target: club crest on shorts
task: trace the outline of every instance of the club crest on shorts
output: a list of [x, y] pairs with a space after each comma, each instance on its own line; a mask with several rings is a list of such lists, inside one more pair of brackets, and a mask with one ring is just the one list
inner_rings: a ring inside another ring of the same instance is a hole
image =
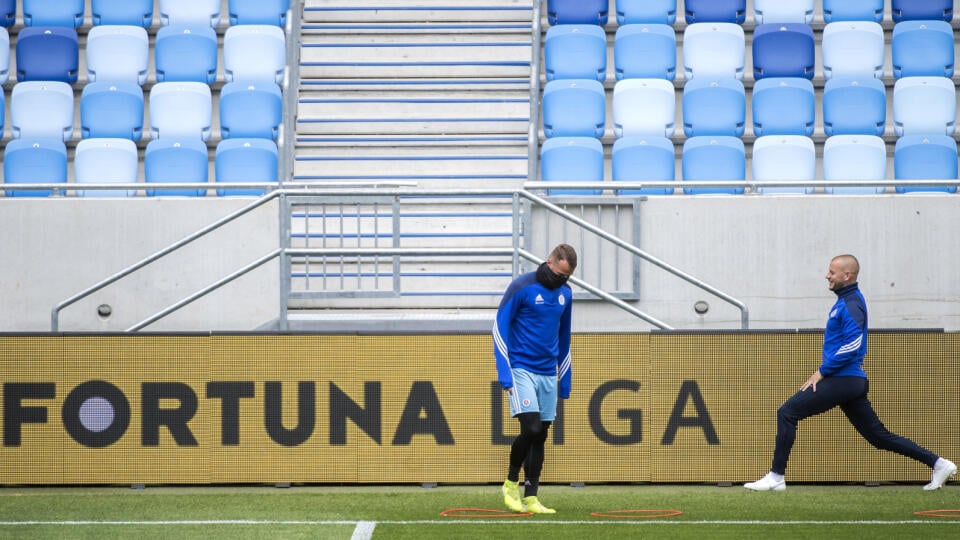
[[523, 407], [529, 407], [531, 402], [530, 401], [529, 399], [524, 399], [522, 402]]

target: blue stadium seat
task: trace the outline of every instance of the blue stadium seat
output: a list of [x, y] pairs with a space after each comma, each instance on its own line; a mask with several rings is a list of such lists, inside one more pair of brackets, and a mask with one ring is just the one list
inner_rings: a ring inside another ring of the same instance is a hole
[[744, 30], [741, 25], [730, 23], [696, 23], [688, 25], [684, 31], [682, 49], [685, 78], [689, 79], [699, 76], [711, 78], [730, 77], [743, 79], [746, 50]]
[[612, 114], [614, 133], [616, 137], [635, 135], [672, 137], [674, 132], [676, 111], [676, 101], [675, 88], [672, 82], [661, 79], [624, 79], [615, 83], [612, 100]]
[[72, 84], [78, 80], [79, 50], [78, 34], [73, 27], [40, 26], [22, 28], [18, 33], [15, 47], [17, 81], [60, 81]]
[[[810, 137], [795, 135], [770, 135], [756, 138], [752, 146], [752, 179], [756, 181], [775, 181], [780, 180], [789, 181], [814, 180], [816, 176], [816, 158], [814, 142]], [[811, 187], [758, 187], [757, 193], [794, 193], [809, 194], [815, 190]]]
[[884, 83], [879, 79], [868, 76], [862, 77], [835, 77], [827, 81], [824, 87], [822, 101], [824, 130], [827, 136], [846, 134], [858, 134], [882, 136], [885, 130], [886, 114], [886, 91]]
[[810, 26], [802, 23], [769, 23], [756, 26], [753, 33], [752, 48], [753, 71], [755, 80], [767, 77], [800, 77], [812, 79], [814, 75], [815, 59], [814, 35]]
[[91, 0], [92, 25], [130, 25], [148, 28], [152, 25], [154, 5], [153, 0]]
[[628, 24], [619, 27], [615, 33], [613, 47], [616, 79], [633, 78], [662, 78], [673, 81], [676, 76], [677, 50], [676, 33], [672, 26], [664, 24]]
[[954, 0], [891, 0], [892, 17], [895, 22], [899, 22], [907, 20], [942, 20], [948, 22], [952, 21], [954, 4]]
[[548, 82], [544, 87], [542, 99], [543, 123], [545, 137], [570, 136], [602, 137], [605, 129], [606, 109], [606, 98], [603, 84], [593, 79], [562, 79]]
[[74, 28], [80, 27], [83, 23], [85, 8], [85, 0], [22, 0], [23, 20], [25, 26], [62, 26]]
[[8, 51], [8, 54], [0, 55], [0, 84], [4, 84], [9, 80], [10, 70], [10, 56], [9, 52], [10, 48], [10, 38], [8, 30], [4, 27], [0, 26], [0, 50]]
[[[277, 145], [271, 140], [255, 138], [236, 138], [221, 141], [217, 146], [215, 154], [215, 181], [231, 183], [252, 182], [278, 182], [279, 176], [278, 164], [279, 162]], [[266, 189], [256, 188], [257, 189], [227, 190], [219, 189], [215, 192], [220, 196], [231, 195], [259, 196], [265, 193]]]
[[746, 16], [746, 0], [684, 0], [685, 19], [688, 24], [707, 22], [723, 22], [741, 24], [745, 22]]
[[711, 79], [699, 77], [686, 82], [683, 89], [682, 102], [683, 131], [687, 137], [706, 135], [742, 136], [745, 130], [746, 104], [745, 90], [742, 82], [734, 78]]
[[[887, 160], [886, 145], [881, 137], [870, 135], [837, 135], [826, 138], [823, 150], [823, 162], [824, 180], [830, 181], [851, 180], [885, 180], [887, 176]], [[847, 194], [875, 194], [884, 192], [883, 186], [842, 186], [828, 187], [824, 188], [826, 193]]]
[[[139, 161], [137, 146], [131, 139], [111, 138], [93, 138], [80, 141], [76, 146], [74, 161], [74, 177], [77, 184], [103, 184], [110, 183], [131, 184], [137, 182]], [[134, 196], [137, 190], [101, 190], [78, 190], [77, 195], [81, 197], [117, 197]]]
[[80, 99], [80, 121], [82, 138], [125, 138], [135, 142], [141, 140], [143, 134], [144, 114], [144, 96], [142, 88], [134, 82], [93, 82], [84, 86]]
[[150, 42], [146, 29], [140, 26], [124, 25], [100, 25], [90, 29], [87, 36], [85, 52], [88, 82], [102, 81], [107, 82], [132, 82], [142, 85], [146, 83], [148, 75]]
[[605, 25], [608, 21], [609, 0], [547, 0], [547, 17], [549, 25], [570, 24], [578, 24]]
[[58, 81], [26, 81], [14, 85], [10, 99], [11, 130], [13, 138], [26, 138], [33, 139], [46, 138], [67, 141], [71, 140], [73, 135], [74, 105], [74, 93], [71, 85]]
[[917, 134], [936, 134], [953, 135], [955, 131], [956, 109], [956, 87], [951, 79], [944, 77], [905, 77], [895, 81], [893, 93], [893, 109], [894, 129], [897, 136]]
[[[665, 137], [647, 137], [629, 136], [616, 139], [613, 145], [611, 157], [612, 181], [674, 181], [676, 164], [674, 143]], [[616, 190], [617, 195], [665, 195], [673, 193], [673, 188], [652, 188]]]
[[[173, 138], [152, 140], [147, 145], [144, 156], [144, 174], [146, 184], [167, 183], [199, 183], [208, 181], [209, 173], [209, 158], [206, 144], [198, 138], [190, 137], [181, 139]], [[171, 189], [167, 190], [147, 189], [147, 196], [204, 196], [207, 189]]]
[[866, 75], [879, 78], [883, 77], [884, 56], [884, 35], [882, 26], [878, 23], [867, 21], [845, 21], [829, 23], [824, 27], [821, 43], [824, 76], [828, 79], [834, 76], [851, 76], [858, 77]]
[[6, 28], [14, 25], [16, 21], [17, 8], [17, 4], [16, 0], [0, 0], [0, 26]]
[[892, 57], [893, 73], [895, 78], [914, 76], [934, 76], [953, 77], [955, 58], [954, 36], [951, 24], [944, 21], [905, 21], [895, 24], [892, 35]]
[[[894, 152], [894, 177], [898, 180], [925, 180], [956, 179], [958, 174], [957, 142], [951, 137], [946, 135], [905, 135], [897, 140]], [[899, 193], [916, 192], [942, 192], [957, 193], [957, 186], [897, 186], [895, 190]]]
[[282, 121], [282, 93], [279, 86], [271, 82], [232, 82], [224, 85], [221, 89], [219, 103], [220, 133], [222, 138], [263, 138], [277, 140], [279, 136], [279, 128]]
[[219, 48], [216, 31], [208, 25], [193, 25], [171, 24], [157, 30], [154, 49], [156, 77], [157, 82], [191, 81], [209, 84], [216, 80]]
[[672, 25], [676, 22], [677, 12], [677, 0], [615, 0], [616, 19], [619, 25], [634, 24], [663, 24]]
[[883, 20], [884, 12], [884, 0], [823, 0], [823, 18], [826, 23], [838, 21], [871, 21], [879, 23]]
[[151, 138], [176, 139], [195, 138], [204, 142], [210, 138], [212, 126], [212, 96], [210, 86], [204, 83], [192, 82], [161, 82], [152, 87], [149, 94], [149, 113]]
[[592, 78], [602, 82], [606, 79], [607, 47], [606, 32], [602, 27], [591, 25], [559, 25], [548, 28], [544, 40], [544, 60], [546, 80], [569, 78]]
[[[598, 182], [603, 181], [604, 173], [604, 157], [602, 144], [598, 139], [591, 137], [556, 137], [545, 140], [541, 146], [540, 163], [540, 174], [542, 181], [547, 182], [579, 181], [584, 182]], [[552, 189], [548, 191], [550, 195], [593, 195], [600, 194], [602, 190], [576, 189], [568, 189], [556, 190]]]
[[812, 22], [814, 13], [814, 0], [753, 0], [754, 18], [756, 24], [783, 23], [795, 23], [808, 24]]
[[756, 82], [753, 87], [751, 97], [753, 132], [755, 136], [774, 135], [800, 135], [811, 136], [814, 132], [816, 101], [813, 83], [809, 79], [799, 78], [766, 78]]
[[280, 27], [271, 25], [240, 25], [229, 27], [224, 34], [223, 43], [224, 73], [226, 81], [272, 81], [282, 85], [284, 78], [284, 70], [286, 63], [286, 48], [284, 31]]
[[206, 25], [216, 28], [219, 24], [222, 4], [221, 0], [158, 0], [160, 24], [165, 26], [173, 24]]
[[[67, 153], [65, 144], [60, 139], [38, 138], [12, 139], [6, 144], [3, 155], [4, 182], [10, 184], [67, 184]], [[9, 189], [4, 191], [7, 197], [46, 197], [51, 195], [54, 190], [21, 190]]]
[[286, 26], [287, 13], [290, 7], [290, 0], [228, 0], [228, 20], [230, 25], [249, 24], [268, 24], [282, 27]]
[[[684, 141], [681, 160], [682, 176], [684, 181], [743, 181], [746, 177], [745, 148], [742, 140], [738, 137], [722, 136], [689, 137]], [[728, 187], [708, 188], [699, 187], [695, 188], [684, 188], [684, 194], [742, 194], [745, 190], [740, 187]]]

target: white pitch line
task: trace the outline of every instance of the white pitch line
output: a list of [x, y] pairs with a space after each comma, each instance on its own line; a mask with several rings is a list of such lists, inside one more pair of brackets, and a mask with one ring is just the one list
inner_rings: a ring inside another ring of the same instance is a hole
[[357, 523], [350, 540], [371, 540], [377, 522], [367, 521], [361, 521]]
[[371, 529], [378, 524], [401, 525], [451, 525], [474, 524], [498, 524], [509, 523], [519, 525], [613, 525], [622, 524], [639, 525], [784, 525], [888, 525], [937, 524], [960, 525], [960, 520], [940, 519], [910, 520], [666, 520], [644, 519], [552, 520], [522, 519], [512, 519], [508, 521], [501, 519], [485, 520], [473, 519], [445, 520], [385, 520], [381, 521], [325, 520], [167, 520], [145, 521], [102, 521], [80, 520], [50, 521], [0, 521], [0, 527], [21, 526], [76, 526], [109, 525], [121, 526], [180, 525], [354, 525], [359, 529], [362, 525]]

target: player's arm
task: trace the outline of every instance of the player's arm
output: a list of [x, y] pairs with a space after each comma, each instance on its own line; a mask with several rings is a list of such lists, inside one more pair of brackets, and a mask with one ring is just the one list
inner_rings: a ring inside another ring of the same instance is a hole
[[567, 302], [566, 306], [560, 320], [558, 342], [558, 377], [559, 381], [558, 390], [558, 394], [560, 398], [565, 399], [569, 398], [572, 384], [572, 365], [570, 349], [571, 340], [572, 318], [572, 294], [571, 300]]
[[512, 294], [509, 298], [505, 298], [498, 309], [494, 322], [492, 333], [493, 341], [493, 346], [499, 383], [504, 390], [510, 389], [514, 386], [508, 347], [512, 321], [519, 305], [518, 294]]

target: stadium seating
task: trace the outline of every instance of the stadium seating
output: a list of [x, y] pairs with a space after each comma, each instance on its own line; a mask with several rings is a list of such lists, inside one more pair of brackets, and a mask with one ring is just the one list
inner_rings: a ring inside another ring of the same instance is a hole
[[177, 139], [196, 138], [204, 142], [210, 138], [212, 126], [212, 96], [210, 86], [204, 83], [192, 82], [161, 82], [152, 87], [149, 94], [149, 114], [151, 139]]
[[[558, 182], [569, 181], [598, 182], [603, 181], [604, 173], [604, 155], [602, 145], [598, 139], [591, 137], [555, 137], [542, 142], [540, 157], [540, 176], [543, 182]], [[576, 189], [549, 189], [548, 195], [593, 195], [600, 194], [602, 190]]]
[[685, 21], [689, 24], [707, 22], [722, 22], [740, 24], [744, 23], [746, 18], [746, 0], [684, 0]]
[[944, 77], [905, 77], [895, 81], [893, 93], [893, 111], [894, 129], [897, 136], [920, 134], [939, 134], [952, 135], [955, 131], [956, 109], [956, 87], [951, 79]]
[[224, 85], [220, 92], [219, 106], [220, 132], [222, 138], [263, 138], [277, 140], [279, 136], [279, 128], [282, 122], [282, 94], [279, 86], [271, 82], [232, 82]]
[[607, 51], [606, 31], [601, 27], [593, 25], [559, 25], [548, 28], [544, 38], [544, 61], [546, 80], [568, 78], [592, 78], [602, 82], [606, 77]]
[[949, 22], [929, 20], [927, 21], [905, 21], [895, 24], [891, 41], [893, 73], [895, 78], [914, 76], [933, 76], [952, 77], [954, 73], [955, 52], [953, 28]]
[[150, 40], [146, 30], [142, 26], [122, 25], [102, 25], [91, 28], [87, 35], [85, 54], [88, 82], [132, 82], [142, 85], [147, 82], [149, 63]]
[[72, 87], [64, 82], [56, 81], [27, 81], [15, 84], [12, 90], [10, 100], [11, 130], [13, 138], [42, 139], [54, 139], [68, 142], [73, 136], [74, 104], [75, 100]]
[[[684, 142], [681, 159], [682, 177], [684, 181], [722, 181], [745, 180], [746, 176], [745, 149], [743, 141], [739, 137], [719, 136], [688, 137]], [[710, 188], [699, 187], [695, 188], [684, 188], [684, 194], [743, 194], [744, 187], [724, 187]]]
[[606, 109], [606, 99], [603, 84], [593, 79], [562, 79], [548, 82], [544, 87], [542, 101], [544, 135], [547, 137], [566, 136], [602, 137], [605, 129]]
[[813, 31], [809, 25], [801, 23], [771, 23], [755, 26], [752, 42], [752, 55], [754, 78], [758, 80], [767, 77], [800, 77], [812, 79], [814, 74], [815, 58], [815, 48]]
[[[67, 182], [67, 153], [65, 145], [61, 139], [41, 138], [22, 138], [10, 140], [5, 146], [3, 156], [3, 164], [4, 182], [8, 184], [55, 184]], [[7, 197], [46, 197], [51, 195], [54, 190], [26, 190], [6, 189], [5, 193]]]
[[661, 79], [625, 79], [615, 83], [612, 100], [613, 133], [618, 137], [632, 135], [673, 137], [676, 111], [675, 89], [672, 82]]
[[684, 31], [682, 50], [685, 78], [689, 79], [699, 76], [711, 78], [731, 77], [742, 79], [744, 75], [745, 53], [745, 37], [743, 28], [739, 24], [727, 23], [696, 23], [688, 25]]
[[603, 25], [607, 24], [608, 18], [609, 0], [547, 0], [547, 17], [549, 25], [570, 24], [578, 24]]
[[[9, 80], [10, 70], [10, 54], [0, 55], [0, 84], [4, 84]], [[8, 30], [4, 27], [0, 26], [0, 49], [8, 51], [10, 50], [10, 38]]]
[[886, 88], [882, 81], [870, 76], [862, 77], [835, 77], [827, 81], [824, 87], [822, 101], [824, 130], [827, 136], [844, 134], [883, 135], [885, 128], [887, 106], [886, 101]]
[[[136, 183], [138, 178], [139, 158], [136, 144], [129, 139], [109, 138], [83, 139], [76, 145], [74, 161], [74, 179], [78, 184], [91, 183], [98, 184], [115, 183]], [[137, 190], [101, 190], [78, 190], [77, 195], [81, 197], [115, 197], [134, 196]]]
[[158, 0], [159, 17], [161, 25], [181, 24], [196, 25], [207, 25], [216, 28], [220, 23], [221, 0]]
[[80, 99], [80, 121], [82, 138], [125, 138], [135, 142], [141, 140], [143, 134], [144, 114], [144, 96], [142, 88], [134, 82], [92, 82], [84, 86]]
[[851, 76], [858, 77], [867, 75], [882, 78], [885, 52], [883, 27], [878, 23], [867, 21], [844, 21], [825, 24], [821, 44], [824, 76], [828, 79], [834, 76]]
[[[906, 180], [953, 179], [957, 178], [958, 170], [957, 143], [952, 137], [945, 135], [905, 135], [897, 140], [894, 152], [894, 177], [898, 180]], [[957, 186], [897, 186], [895, 190], [899, 193], [918, 192], [943, 192], [956, 193]]]
[[826, 23], [841, 21], [871, 21], [879, 23], [883, 20], [884, 12], [884, 0], [823, 0], [823, 18]]
[[783, 23], [797, 23], [808, 24], [812, 22], [814, 13], [814, 0], [753, 0], [754, 18], [756, 24]]
[[816, 101], [813, 83], [809, 79], [799, 78], [766, 78], [755, 82], [751, 97], [753, 132], [755, 136], [774, 135], [800, 135], [811, 136], [814, 132]]
[[17, 6], [16, 0], [0, 0], [0, 26], [6, 28], [11, 26], [16, 22]]
[[676, 22], [677, 12], [677, 0], [615, 0], [616, 19], [619, 25], [636, 24], [663, 24], [672, 25]]
[[891, 6], [893, 21], [898, 22], [909, 20], [941, 20], [949, 22], [953, 19], [953, 10], [954, 4], [953, 0], [891, 0]]
[[[215, 181], [231, 183], [252, 182], [278, 182], [278, 152], [276, 144], [271, 140], [255, 138], [236, 138], [221, 141], [217, 146], [215, 154]], [[265, 193], [266, 189], [256, 188], [252, 189], [227, 190], [219, 189], [215, 192], [220, 196], [231, 195], [259, 196]]]
[[72, 84], [78, 80], [79, 50], [78, 34], [73, 27], [40, 26], [22, 28], [17, 35], [15, 49], [17, 81], [60, 81]]
[[253, 24], [267, 24], [282, 27], [286, 26], [287, 13], [290, 7], [290, 0], [228, 0], [228, 20], [230, 25]]
[[[198, 138], [189, 137], [184, 139], [170, 138], [153, 140], [147, 144], [144, 157], [144, 174], [146, 184], [167, 183], [194, 183], [207, 182], [209, 176], [208, 163], [209, 159], [206, 144]], [[205, 196], [205, 189], [194, 190], [173, 188], [168, 190], [146, 189], [147, 196]]]
[[[795, 135], [770, 135], [756, 138], [752, 147], [752, 178], [756, 181], [787, 181], [816, 180], [816, 158], [814, 142], [810, 137]], [[757, 193], [791, 193], [808, 194], [814, 191], [812, 187], [758, 187]]]
[[272, 81], [282, 85], [284, 78], [284, 71], [286, 63], [285, 33], [280, 27], [271, 25], [239, 25], [229, 27], [224, 34], [223, 43], [224, 73], [226, 81]]
[[[824, 180], [885, 180], [887, 176], [887, 160], [886, 145], [881, 137], [870, 135], [837, 135], [826, 138], [823, 149], [823, 166]], [[825, 193], [848, 194], [867, 194], [884, 193], [883, 186], [829, 186], [825, 188]]]
[[154, 6], [153, 0], [91, 0], [91, 17], [93, 25], [125, 25], [140, 26], [146, 28], [152, 27]]
[[628, 24], [618, 28], [615, 34], [613, 48], [616, 80], [627, 78], [662, 78], [673, 81], [676, 76], [677, 54], [676, 34], [672, 26], [664, 24]]
[[[663, 137], [648, 137], [629, 136], [616, 139], [612, 147], [611, 164], [613, 181], [674, 181], [676, 161], [674, 144], [671, 140]], [[664, 195], [673, 193], [673, 188], [663, 187], [616, 190], [617, 195]]]
[[62, 26], [74, 28], [80, 27], [83, 23], [85, 8], [85, 0], [22, 0], [22, 13], [24, 26]]
[[733, 78], [711, 79], [699, 77], [686, 82], [682, 94], [682, 106], [683, 130], [686, 136], [715, 135], [742, 136], [745, 130], [746, 102], [745, 90], [742, 82]]
[[171, 24], [157, 30], [154, 49], [156, 77], [157, 82], [191, 81], [209, 84], [216, 80], [219, 50], [217, 32], [209, 26], [197, 25]]

